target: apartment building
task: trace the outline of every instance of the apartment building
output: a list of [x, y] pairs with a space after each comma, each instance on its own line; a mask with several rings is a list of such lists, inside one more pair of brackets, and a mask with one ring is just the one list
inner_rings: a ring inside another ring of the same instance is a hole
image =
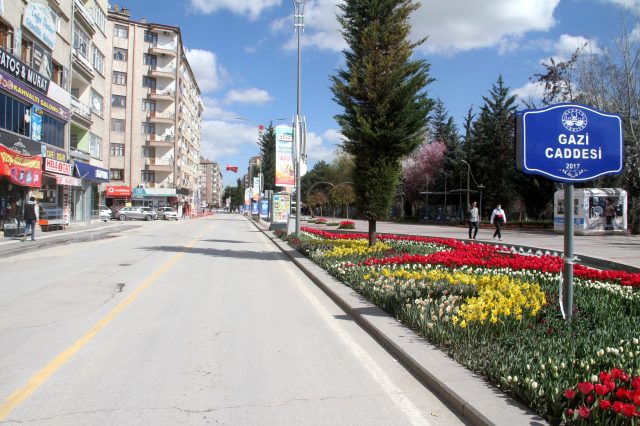
[[75, 175], [82, 180], [81, 186], [70, 187], [69, 204], [70, 221], [86, 221], [97, 216], [100, 204], [104, 204], [106, 186], [109, 181], [108, 168], [108, 152], [107, 148], [109, 105], [104, 96], [108, 85], [108, 63], [107, 52], [111, 38], [107, 26], [107, 12], [108, 4], [106, 0], [74, 0], [73, 7], [72, 47], [70, 89], [71, 97], [71, 117], [69, 135], [69, 156], [73, 162]]
[[72, 45], [72, 29], [76, 20], [74, 0], [58, 0], [54, 1], [20, 1], [0, 2], [0, 149], [5, 167], [0, 170], [0, 228], [6, 236], [14, 236], [22, 233], [20, 225], [24, 201], [33, 196], [37, 198], [42, 208], [41, 225], [65, 225], [70, 219], [70, 196], [73, 188], [82, 188], [82, 179], [72, 177], [73, 170], [68, 153], [69, 143], [68, 133], [71, 116], [71, 99], [70, 92]]
[[200, 160], [200, 192], [203, 206], [206, 201], [206, 205], [212, 208], [219, 208], [223, 207], [222, 200], [223, 190], [222, 173], [218, 163], [201, 157]]
[[138, 22], [131, 20], [129, 9], [113, 5], [108, 13], [108, 30], [113, 36], [113, 42], [107, 53], [112, 59], [110, 71], [111, 84], [106, 93], [110, 101], [109, 130], [109, 174], [111, 187], [107, 191], [107, 205], [131, 201], [134, 205], [169, 206], [184, 202], [193, 202], [196, 194], [199, 173], [200, 125], [203, 108], [199, 88], [186, 58], [179, 28], [163, 24], [147, 23], [144, 19]]

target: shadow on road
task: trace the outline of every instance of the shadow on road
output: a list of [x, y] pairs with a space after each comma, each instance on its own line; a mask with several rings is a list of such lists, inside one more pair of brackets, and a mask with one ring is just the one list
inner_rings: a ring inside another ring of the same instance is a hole
[[[215, 257], [248, 259], [259, 260], [285, 260], [287, 259], [284, 254], [277, 252], [254, 251], [244, 250], [236, 250], [208, 248], [187, 248], [186, 252]], [[184, 252], [186, 247], [182, 246], [154, 246], [152, 247], [141, 248], [142, 250], [172, 252]]]
[[205, 240], [201, 240], [204, 242], [221, 243], [231, 243], [235, 244], [236, 243], [246, 244], [249, 242], [247, 241], [232, 240], [214, 239], [209, 239]]

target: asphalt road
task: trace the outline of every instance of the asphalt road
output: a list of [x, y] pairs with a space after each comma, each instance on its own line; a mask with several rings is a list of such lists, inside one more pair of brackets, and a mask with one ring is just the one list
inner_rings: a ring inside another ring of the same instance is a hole
[[262, 234], [249, 221], [237, 215], [220, 215], [194, 221], [152, 222], [109, 239], [54, 247], [0, 259], [0, 422], [4, 424], [99, 425], [146, 424], [153, 425], [198, 424], [286, 424], [447, 425], [463, 424], [459, 418], [413, 377], [333, 303]]

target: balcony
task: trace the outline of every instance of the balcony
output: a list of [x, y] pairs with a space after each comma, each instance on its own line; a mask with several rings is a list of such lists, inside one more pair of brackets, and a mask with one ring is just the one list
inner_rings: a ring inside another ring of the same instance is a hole
[[169, 173], [173, 172], [173, 168], [174, 166], [173, 161], [170, 161], [152, 157], [153, 158], [145, 158], [144, 165], [145, 163], [145, 169], [160, 172], [165, 172]]
[[154, 44], [150, 46], [148, 53], [156, 55], [160, 55], [165, 54], [163, 55], [177, 56], [177, 44], [174, 42], [170, 42], [166, 43], [159, 44], [161, 43]]
[[149, 88], [148, 94], [148, 98], [154, 100], [160, 100], [175, 101], [175, 90], [171, 88], [164, 89], [160, 90], [153, 88]]
[[173, 148], [175, 141], [173, 137], [167, 136], [161, 136], [154, 134], [147, 134], [147, 145], [150, 146], [160, 147]]
[[72, 96], [71, 99], [71, 107], [72, 119], [76, 119], [78, 121], [82, 124], [91, 126], [92, 122], [91, 113], [91, 108], [76, 98]]
[[160, 123], [173, 124], [175, 121], [175, 113], [171, 112], [165, 113], [160, 113], [156, 111], [147, 111], [147, 120], [150, 122]]
[[90, 83], [95, 75], [92, 64], [88, 58], [78, 49], [74, 48], [73, 51], [73, 64], [74, 68], [80, 72], [86, 80]]
[[83, 23], [86, 28], [90, 30], [90, 35], [94, 34], [96, 30], [93, 21], [93, 17], [91, 12], [87, 8], [82, 1], [78, 0], [74, 0], [74, 4], [75, 6], [74, 10], [76, 15]]
[[176, 67], [159, 67], [151, 65], [149, 69], [148, 75], [150, 76], [164, 78], [170, 78], [174, 80], [176, 79]]

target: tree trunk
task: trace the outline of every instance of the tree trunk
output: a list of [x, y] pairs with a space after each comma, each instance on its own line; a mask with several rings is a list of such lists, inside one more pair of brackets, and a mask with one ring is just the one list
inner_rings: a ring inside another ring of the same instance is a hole
[[633, 197], [634, 214], [633, 219], [631, 225], [631, 234], [636, 235], [640, 234], [640, 196], [635, 196], [637, 197]]
[[346, 218], [347, 220], [349, 216], [348, 210], [349, 206], [348, 208], [348, 204], [345, 204]]
[[369, 238], [369, 246], [372, 247], [376, 244], [377, 235], [376, 230], [376, 225], [377, 223], [375, 219], [369, 219], [368, 223], [369, 225], [369, 232], [368, 230]]

